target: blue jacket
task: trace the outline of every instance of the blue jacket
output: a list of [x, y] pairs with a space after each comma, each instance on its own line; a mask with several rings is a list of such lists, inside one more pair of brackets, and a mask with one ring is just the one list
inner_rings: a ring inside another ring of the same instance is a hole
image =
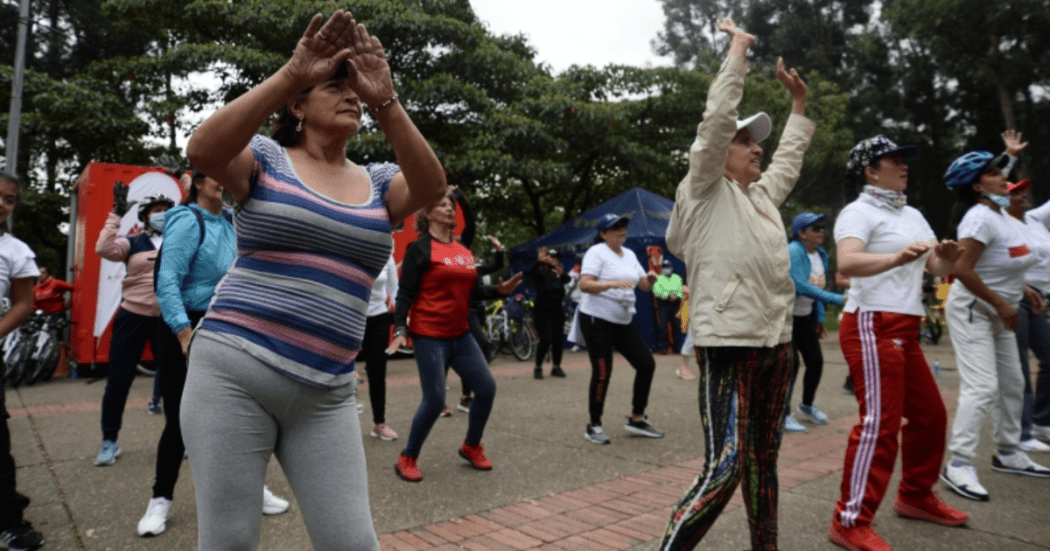
[[[174, 334], [191, 325], [186, 311], [204, 311], [208, 308], [216, 287], [236, 258], [236, 245], [234, 227], [223, 215], [214, 215], [195, 204], [186, 206], [180, 206], [167, 211], [165, 216], [164, 245], [157, 277], [157, 297], [163, 318]], [[200, 213], [204, 222], [205, 234], [202, 243], [198, 219], [190, 209], [195, 209]]]
[[[824, 303], [843, 305], [843, 295], [819, 288], [809, 282], [812, 266], [805, 246], [797, 240], [789, 242], [789, 253], [791, 262], [790, 275], [795, 285], [796, 291], [796, 297], [805, 296], [814, 300], [817, 323], [823, 323], [825, 319], [825, 308]], [[825, 274], [829, 274], [829, 262], [827, 252], [819, 246], [816, 250], [823, 262]]]

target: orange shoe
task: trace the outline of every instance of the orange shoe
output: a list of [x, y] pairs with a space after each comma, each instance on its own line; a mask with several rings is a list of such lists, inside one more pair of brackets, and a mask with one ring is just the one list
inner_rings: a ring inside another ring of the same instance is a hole
[[960, 526], [966, 523], [969, 517], [967, 513], [952, 507], [948, 505], [940, 499], [936, 492], [932, 492], [923, 498], [905, 498], [899, 495], [894, 504], [893, 508], [900, 516], [928, 521], [937, 524], [947, 526]]
[[836, 517], [828, 531], [828, 536], [831, 542], [851, 551], [892, 551], [892, 547], [874, 532], [869, 525], [858, 524], [850, 528], [844, 528]]
[[476, 446], [471, 446], [464, 442], [459, 450], [459, 455], [470, 462], [475, 469], [482, 470], [491, 470], [493, 467], [492, 463], [486, 458], [483, 452], [484, 445], [480, 444]]
[[412, 482], [419, 482], [423, 479], [423, 475], [416, 465], [416, 458], [400, 454], [394, 469], [400, 477], [404, 480]]

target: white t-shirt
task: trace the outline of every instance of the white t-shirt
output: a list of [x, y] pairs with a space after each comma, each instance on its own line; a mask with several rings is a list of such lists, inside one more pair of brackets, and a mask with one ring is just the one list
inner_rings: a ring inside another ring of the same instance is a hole
[[370, 296], [367, 314], [368, 317], [376, 316], [390, 311], [387, 301], [388, 295], [391, 300], [396, 299], [398, 288], [397, 268], [391, 255], [384, 267], [374, 281]]
[[[865, 243], [864, 252], [878, 254], [893, 254], [916, 242], [928, 242], [936, 237], [927, 221], [917, 209], [906, 205], [899, 210], [880, 203], [877, 199], [868, 195], [862, 195], [841, 211], [835, 223], [834, 236], [836, 243], [848, 238], [857, 238]], [[844, 311], [850, 313], [859, 311], [887, 312], [923, 316], [924, 310], [921, 300], [922, 277], [928, 254], [916, 260], [873, 276], [852, 278], [847, 301]]]
[[1039, 261], [1035, 266], [1027, 271], [1025, 278], [1026, 283], [1044, 293], [1050, 293], [1050, 231], [1047, 226], [1050, 222], [1050, 200], [1042, 205], [1026, 212], [1021, 227], [1029, 248]]
[[1017, 221], [1012, 221], [1003, 209], [997, 213], [983, 203], [978, 203], [969, 209], [959, 224], [957, 232], [960, 241], [969, 238], [980, 242], [986, 246], [974, 266], [974, 270], [986, 286], [1010, 304], [1018, 304], [1022, 298], [1026, 272], [1038, 263], [1039, 259], [1028, 246], [1022, 229]]
[[[811, 253], [807, 253], [811, 264], [811, 270], [808, 282], [813, 285], [823, 290], [826, 285], [826, 277], [822, 257], [815, 251]], [[795, 299], [795, 304], [793, 312], [793, 316], [807, 316], [811, 314], [813, 310], [814, 299], [803, 295], [797, 295]]]
[[10, 279], [38, 277], [40, 273], [35, 262], [35, 254], [27, 244], [5, 232], [0, 238], [0, 298], [7, 297], [10, 287]]
[[[617, 254], [604, 243], [599, 243], [589, 248], [584, 257], [581, 267], [581, 275], [592, 275], [600, 282], [627, 279], [636, 282], [647, 275], [642, 267], [633, 251], [621, 246], [621, 255]], [[635, 311], [635, 293], [633, 289], [609, 289], [597, 294], [584, 292], [579, 303], [580, 312], [617, 324], [626, 325], [631, 323]]]

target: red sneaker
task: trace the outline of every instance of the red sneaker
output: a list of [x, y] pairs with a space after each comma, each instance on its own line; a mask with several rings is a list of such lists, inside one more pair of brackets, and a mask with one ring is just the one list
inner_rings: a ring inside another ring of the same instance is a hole
[[969, 517], [967, 513], [949, 506], [939, 498], [936, 492], [932, 492], [925, 497], [916, 499], [898, 496], [894, 504], [893, 508], [900, 516], [928, 521], [937, 524], [947, 526], [960, 526], [966, 523]]
[[867, 525], [861, 524], [848, 528], [842, 526], [836, 517], [828, 531], [828, 536], [831, 542], [851, 551], [892, 551], [892, 548]]
[[400, 454], [394, 469], [400, 477], [404, 480], [412, 482], [419, 482], [423, 479], [423, 475], [416, 465], [416, 458]]
[[480, 444], [476, 446], [471, 446], [464, 442], [459, 450], [459, 455], [470, 462], [475, 469], [482, 470], [491, 470], [493, 467], [492, 463], [486, 458], [483, 452], [484, 445]]

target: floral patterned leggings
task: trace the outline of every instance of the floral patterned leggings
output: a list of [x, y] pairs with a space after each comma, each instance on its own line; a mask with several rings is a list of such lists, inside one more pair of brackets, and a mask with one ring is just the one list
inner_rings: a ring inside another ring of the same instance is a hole
[[790, 343], [784, 343], [772, 348], [722, 347], [696, 347], [695, 351], [700, 369], [699, 406], [705, 438], [706, 460], [703, 472], [686, 492], [674, 509], [661, 546], [661, 551], [693, 550], [730, 500], [739, 482], [743, 479], [743, 494], [751, 532], [752, 550], [775, 550], [777, 539], [777, 512], [778, 494], [777, 461], [783, 428], [783, 410], [791, 362]]

